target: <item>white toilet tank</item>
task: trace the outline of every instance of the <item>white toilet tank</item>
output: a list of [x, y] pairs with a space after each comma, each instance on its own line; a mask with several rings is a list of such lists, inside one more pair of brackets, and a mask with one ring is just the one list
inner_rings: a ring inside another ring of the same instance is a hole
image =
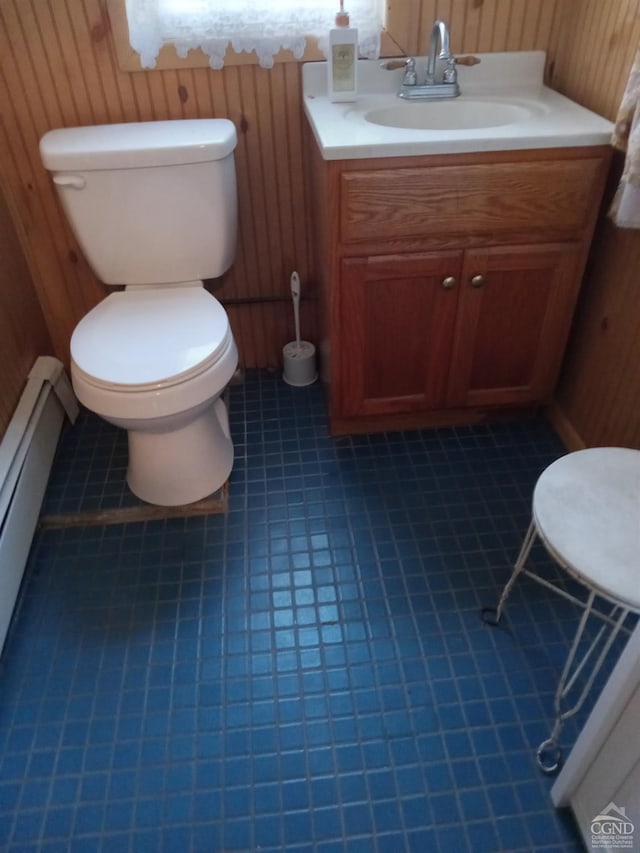
[[50, 131], [41, 138], [40, 149], [43, 165], [51, 171], [59, 196], [80, 247], [97, 276], [107, 284], [155, 284], [185, 282], [217, 277], [229, 268], [234, 258], [237, 230], [237, 199], [234, 154], [237, 138], [234, 124], [226, 119], [195, 119], [77, 127]]

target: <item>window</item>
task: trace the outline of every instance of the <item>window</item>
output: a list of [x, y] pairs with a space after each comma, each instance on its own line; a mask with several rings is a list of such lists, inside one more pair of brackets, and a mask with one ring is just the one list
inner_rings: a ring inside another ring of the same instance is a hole
[[[320, 49], [326, 54], [329, 30], [333, 25], [340, 0], [125, 0], [131, 47], [140, 54], [142, 67], [154, 67], [161, 47], [166, 43], [174, 44], [179, 56], [184, 57], [190, 49], [200, 48], [208, 56], [211, 67], [217, 69], [223, 67], [225, 52], [229, 45], [237, 52], [255, 50], [262, 67], [272, 68], [275, 54], [281, 49], [289, 49], [297, 59], [302, 57], [307, 37], [317, 38]], [[380, 32], [383, 21], [383, 0], [348, 0], [346, 8], [351, 18], [351, 25], [358, 28], [360, 55], [372, 58], [378, 56]]]

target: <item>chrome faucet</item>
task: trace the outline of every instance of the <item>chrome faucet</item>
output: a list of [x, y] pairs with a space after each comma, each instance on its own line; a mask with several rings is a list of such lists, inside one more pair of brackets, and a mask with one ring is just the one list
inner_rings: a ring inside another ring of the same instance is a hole
[[[429, 52], [426, 62], [426, 75], [424, 83], [418, 83], [415, 58], [406, 59], [404, 76], [398, 95], [402, 98], [427, 100], [452, 98], [457, 97], [460, 93], [457, 81], [456, 59], [452, 54], [450, 48], [450, 38], [448, 28], [445, 22], [441, 20], [435, 20], [431, 31]], [[436, 65], [437, 59], [445, 60], [446, 65], [441, 83], [436, 83]], [[438, 41], [440, 45], [440, 50], [438, 54]]]
[[[450, 40], [448, 28], [445, 22], [441, 20], [436, 20], [431, 30], [429, 54], [427, 58], [426, 79], [426, 85], [435, 85], [435, 80], [436, 58], [447, 61], [447, 68], [445, 72], [445, 77], [451, 69], [455, 75], [455, 60], [450, 51]], [[441, 49], [437, 57], [436, 56], [438, 37], [439, 37]], [[456, 77], [452, 79], [442, 81], [452, 83], [457, 82]]]

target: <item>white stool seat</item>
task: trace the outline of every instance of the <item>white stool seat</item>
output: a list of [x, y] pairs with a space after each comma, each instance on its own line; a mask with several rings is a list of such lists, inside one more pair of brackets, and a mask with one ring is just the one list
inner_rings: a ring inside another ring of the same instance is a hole
[[533, 497], [533, 515], [538, 534], [553, 557], [576, 578], [602, 595], [631, 609], [640, 611], [640, 451], [626, 448], [604, 447], [575, 452], [560, 458], [545, 470], [536, 484]]
[[[487, 624], [495, 625], [499, 623], [505, 603], [518, 576], [523, 574], [584, 608], [554, 698], [555, 722], [550, 737], [541, 744], [537, 752], [538, 764], [544, 772], [552, 772], [558, 769], [561, 755], [557, 741], [563, 722], [580, 710], [614, 641], [624, 626], [630, 613], [640, 613], [640, 451], [626, 448], [607, 447], [589, 449], [568, 454], [550, 465], [539, 477], [533, 493], [532, 520], [511, 575], [495, 608], [483, 608], [482, 617]], [[585, 602], [527, 568], [527, 561], [536, 538], [540, 539], [553, 559], [588, 591]], [[598, 646], [599, 652], [573, 706], [564, 711], [562, 706]], [[579, 661], [578, 653], [590, 615], [597, 617], [604, 623]], [[604, 599], [612, 606], [609, 613], [603, 613], [595, 607], [597, 597]]]

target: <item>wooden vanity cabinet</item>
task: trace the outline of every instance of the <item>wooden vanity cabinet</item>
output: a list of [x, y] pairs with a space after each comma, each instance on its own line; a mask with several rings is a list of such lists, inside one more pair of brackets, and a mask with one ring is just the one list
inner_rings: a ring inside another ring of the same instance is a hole
[[328, 387], [331, 430], [334, 434], [479, 421], [498, 408], [535, 405], [546, 402], [553, 392], [570, 327], [609, 162], [609, 149], [599, 147], [358, 161], [323, 161], [316, 150], [311, 169], [313, 199], [318, 215], [314, 227], [316, 256], [321, 272], [323, 378]]
[[459, 301], [448, 382], [447, 406], [478, 407], [537, 403], [545, 401], [553, 391], [572, 318], [582, 270], [582, 246], [573, 242], [568, 244], [503, 247], [489, 247], [483, 251], [473, 250], [466, 252], [460, 282]]
[[443, 252], [347, 258], [342, 261], [340, 310], [343, 330], [339, 347], [342, 368], [337, 391], [341, 414], [350, 417], [433, 410], [446, 406], [450, 356], [456, 320], [457, 302], [454, 277], [460, 264], [460, 252]]

